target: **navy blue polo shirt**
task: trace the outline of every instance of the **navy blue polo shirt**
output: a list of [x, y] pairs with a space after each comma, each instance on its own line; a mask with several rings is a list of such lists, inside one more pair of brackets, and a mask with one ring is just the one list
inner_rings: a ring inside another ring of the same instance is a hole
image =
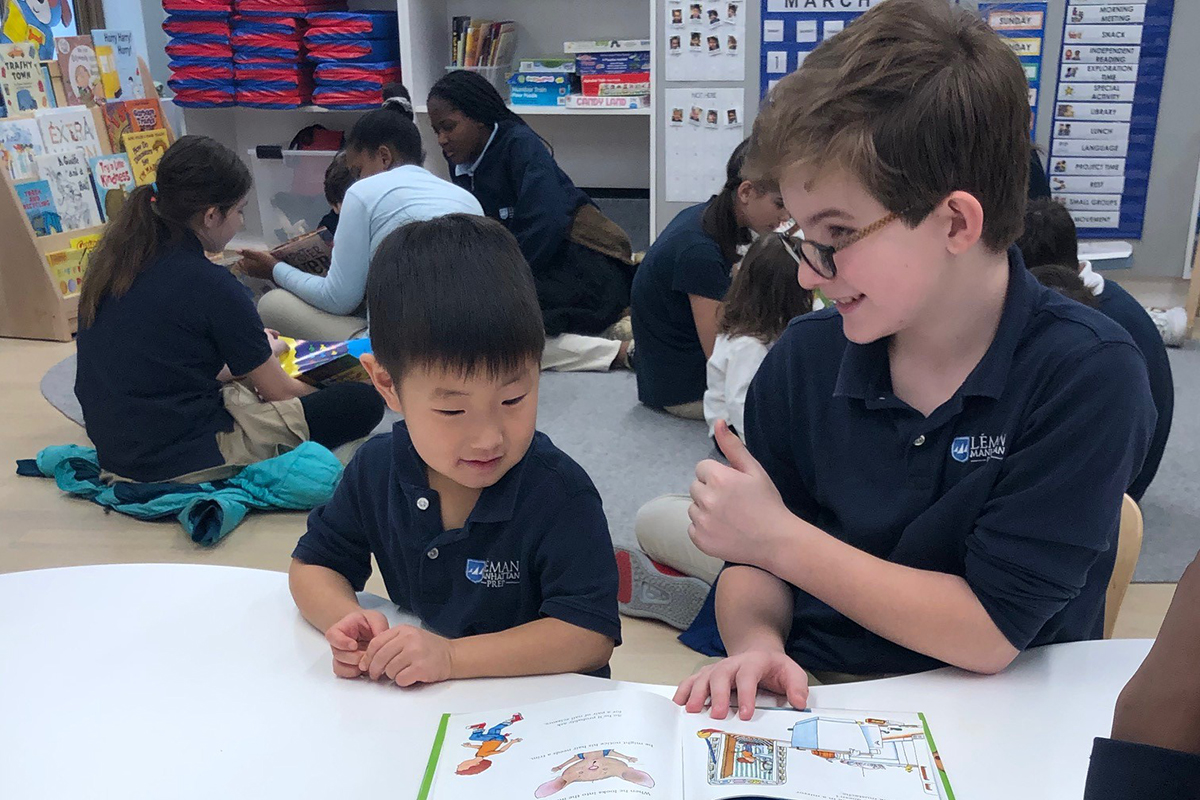
[[718, 301], [723, 300], [730, 286], [732, 264], [726, 261], [717, 242], [703, 230], [702, 219], [709, 203], [702, 203], [681, 211], [656, 239], [635, 274], [632, 291], [632, 324], [636, 344], [636, 375], [639, 400], [646, 405], [659, 408], [701, 400], [707, 387], [706, 359], [697, 331], [688, 295], [696, 295]]
[[223, 406], [218, 374], [226, 363], [234, 376], [243, 376], [273, 357], [262, 323], [248, 292], [228, 269], [206, 259], [200, 240], [189, 233], [164, 244], [122, 297], [106, 296], [100, 303], [92, 325], [78, 331], [75, 391], [84, 415], [87, 433], [97, 450], [100, 465], [110, 472], [138, 482], [162, 481], [225, 463], [216, 442], [216, 432], [233, 430], [233, 419]]
[[[371, 573], [374, 554], [390, 598], [398, 607], [416, 614], [431, 631], [452, 638], [499, 632], [548, 616], [621, 641], [617, 597], [618, 578], [610, 535], [599, 494], [584, 470], [539, 431], [524, 457], [494, 485], [484, 489], [463, 528], [444, 531], [438, 494], [429, 488], [426, 467], [413, 446], [404, 421], [366, 443], [350, 463], [331, 501], [310, 513], [307, 530], [292, 555], [306, 564], [320, 565], [340, 573], [360, 592]], [[607, 665], [596, 675], [608, 677]]]
[[1147, 312], [1127, 291], [1110, 279], [1105, 279], [1104, 288], [1098, 298], [1100, 311], [1125, 329], [1144, 356], [1148, 372], [1151, 393], [1157, 413], [1157, 421], [1145, 461], [1126, 492], [1139, 503], [1157, 471], [1163, 455], [1173, 420], [1174, 390], [1171, 366], [1164, 343], [1156, 325]]
[[[1106, 317], [1040, 285], [1025, 269], [1019, 252], [1011, 248], [1008, 292], [997, 333], [984, 357], [955, 394], [927, 418], [896, 397], [891, 386], [887, 339], [860, 346], [846, 340], [838, 311], [829, 308], [794, 320], [764, 361], [750, 389], [746, 407], [746, 442], [773, 480], [791, 511], [834, 537], [889, 562], [964, 577], [996, 625], [1015, 648], [1101, 637], [1107, 583], [1111, 575], [1123, 492], [1141, 466], [1155, 421], [1144, 359], [1125, 331]], [[880, 637], [805, 592], [794, 588], [795, 606], [787, 650], [804, 668], [861, 674], [916, 672], [943, 664]]]

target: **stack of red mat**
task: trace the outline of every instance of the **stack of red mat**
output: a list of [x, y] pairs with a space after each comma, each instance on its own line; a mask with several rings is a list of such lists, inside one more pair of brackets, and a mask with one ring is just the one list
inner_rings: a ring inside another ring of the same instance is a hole
[[170, 38], [165, 50], [170, 59], [171, 77], [167, 84], [175, 94], [174, 100], [177, 105], [189, 107], [221, 107], [234, 105], [235, 97], [231, 35], [232, 0], [163, 0], [163, 7], [168, 15], [162, 26]]

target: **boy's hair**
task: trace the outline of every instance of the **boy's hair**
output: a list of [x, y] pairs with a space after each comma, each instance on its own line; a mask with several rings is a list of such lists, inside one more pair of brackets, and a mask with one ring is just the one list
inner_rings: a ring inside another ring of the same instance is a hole
[[482, 371], [489, 378], [505, 377], [541, 358], [545, 341], [543, 322], [532, 274], [514, 237], [499, 222], [475, 215], [453, 214], [402, 226], [384, 239], [371, 261], [366, 291], [373, 353], [396, 382], [415, 366], [444, 368], [469, 378]]
[[1078, 269], [1078, 246], [1076, 226], [1068, 210], [1060, 203], [1050, 199], [1037, 199], [1029, 202], [1026, 212], [1024, 232], [1016, 242], [1029, 269], [1050, 264], [1063, 265]]
[[346, 163], [345, 151], [339, 151], [327, 168], [324, 175], [324, 195], [330, 206], [341, 204], [344, 200], [347, 191], [354, 181], [353, 177]]
[[135, 280], [164, 244], [184, 237], [197, 216], [214, 207], [225, 216], [251, 189], [250, 171], [236, 153], [215, 140], [204, 136], [188, 135], [180, 138], [165, 151], [158, 165], [156, 183], [135, 188], [116, 216], [109, 220], [101, 239], [89, 256], [88, 279], [83, 283], [78, 308], [78, 321], [81, 328], [91, 327], [103, 298], [110, 296], [120, 297], [130, 290]]
[[1043, 285], [1058, 292], [1063, 295], [1084, 305], [1093, 308], [1098, 308], [1099, 304], [1094, 294], [1083, 282], [1076, 267], [1071, 267], [1060, 264], [1043, 264], [1029, 269], [1030, 273]]
[[778, 339], [791, 320], [812, 310], [812, 293], [800, 286], [796, 278], [798, 265], [786, 250], [779, 236], [775, 234], [768, 234], [759, 237], [749, 249], [735, 275], [721, 312], [719, 331], [729, 336], [752, 336], [767, 346]]
[[1027, 78], [1018, 59], [1002, 39], [975, 13], [942, 0], [887, 0], [811, 51], [799, 69], [779, 81], [755, 123], [745, 177], [778, 181], [792, 167], [841, 168], [858, 180], [877, 201], [915, 227], [950, 193], [959, 189], [976, 196], [984, 211], [982, 242], [991, 250], [1000, 253], [1015, 241], [1022, 229], [1030, 160], [1030, 115]]

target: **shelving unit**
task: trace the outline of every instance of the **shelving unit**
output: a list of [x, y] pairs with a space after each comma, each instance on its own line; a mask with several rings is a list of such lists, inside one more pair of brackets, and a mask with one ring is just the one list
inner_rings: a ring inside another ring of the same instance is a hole
[[[0, 172], [0, 228], [3, 252], [0, 256], [0, 337], [70, 341], [77, 328], [79, 293], [64, 296], [47, 262], [47, 254], [69, 249], [70, 240], [103, 232], [104, 226], [77, 229], [39, 237], [34, 233], [8, 172]], [[93, 122], [100, 137], [102, 151], [110, 151], [105, 133], [105, 125], [102, 113], [93, 107]], [[142, 60], [141, 69], [149, 96], [154, 95], [147, 66]]]

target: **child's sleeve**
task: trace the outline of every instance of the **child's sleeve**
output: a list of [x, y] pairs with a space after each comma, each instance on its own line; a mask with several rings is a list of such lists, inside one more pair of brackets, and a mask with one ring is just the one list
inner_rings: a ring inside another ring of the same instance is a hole
[[314, 307], [332, 314], [344, 316], [352, 314], [363, 303], [370, 260], [370, 214], [365, 202], [353, 190], [345, 196], [335, 237], [330, 267], [325, 276], [312, 275], [282, 262], [276, 263], [273, 272], [274, 282]]
[[724, 393], [726, 400], [727, 422], [735, 428], [740, 435], [744, 435], [745, 415], [745, 406], [750, 386], [768, 351], [767, 346], [751, 336], [738, 336], [729, 342], [730, 351], [726, 366], [726, 375]]
[[599, 495], [593, 490], [578, 493], [566, 500], [559, 509], [555, 521], [534, 558], [542, 593], [541, 614], [612, 638], [616, 644], [620, 644], [620, 626], [617, 598], [618, 576], [611, 538]]
[[307, 531], [300, 539], [291, 556], [307, 564], [325, 567], [341, 574], [351, 584], [355, 591], [362, 591], [371, 573], [371, 547], [367, 528], [368, 516], [362, 513], [362, 494], [369, 489], [362, 485], [360, 459], [356, 457], [347, 467], [338, 486], [329, 502], [313, 510], [308, 517]]
[[553, 265], [553, 259], [569, 234], [578, 205], [578, 191], [562, 180], [560, 172], [552, 156], [536, 137], [520, 137], [515, 140], [509, 165], [513, 182], [517, 189], [517, 203], [513, 217], [508, 227], [518, 241], [521, 250], [535, 275], [540, 274]]
[[1074, 359], [1070, 369], [1057, 370], [1043, 397], [1034, 398], [1026, 426], [1009, 444], [1000, 474], [966, 543], [965, 578], [997, 627], [1021, 651], [1036, 641], [1048, 621], [1081, 592], [1102, 553], [1115, 546], [1123, 495], [1144, 459], [1156, 420], [1143, 357], [1130, 342], [1105, 342]]
[[196, 293], [207, 301], [209, 335], [215, 343], [218, 352], [234, 377], [242, 377], [267, 362], [273, 355], [261, 320], [248, 292], [231, 272], [223, 269], [217, 275], [217, 281], [210, 291]]

